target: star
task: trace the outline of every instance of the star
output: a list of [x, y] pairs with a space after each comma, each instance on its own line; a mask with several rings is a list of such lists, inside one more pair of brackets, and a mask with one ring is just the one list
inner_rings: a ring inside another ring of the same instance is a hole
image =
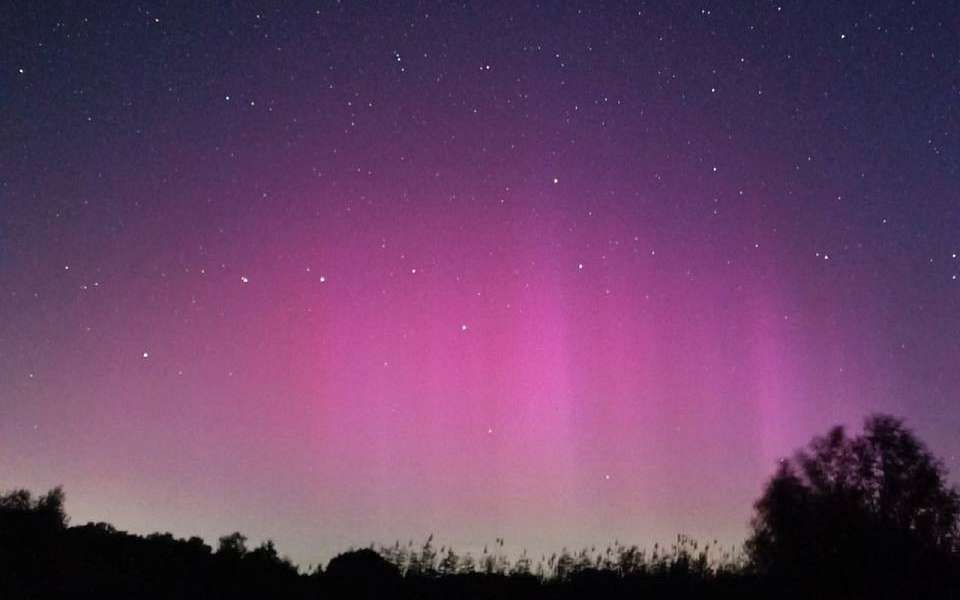
[[466, 332], [468, 330], [468, 326], [465, 324], [461, 324], [460, 328], [462, 332]]
[[149, 358], [149, 352], [144, 351], [142, 354], [142, 358], [145, 359]]

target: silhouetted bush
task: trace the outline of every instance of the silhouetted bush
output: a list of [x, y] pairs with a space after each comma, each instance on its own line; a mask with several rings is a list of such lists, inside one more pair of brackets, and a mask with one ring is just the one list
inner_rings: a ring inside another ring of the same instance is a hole
[[394, 596], [400, 591], [401, 577], [399, 569], [370, 548], [342, 553], [329, 561], [324, 577], [326, 590], [338, 598], [381, 598]]

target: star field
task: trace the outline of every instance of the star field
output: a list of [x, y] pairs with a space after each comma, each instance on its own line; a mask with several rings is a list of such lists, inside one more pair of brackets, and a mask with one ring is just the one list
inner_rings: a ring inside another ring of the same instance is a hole
[[64, 484], [74, 521], [107, 520], [122, 528], [217, 536], [239, 528], [254, 539], [272, 537], [298, 561], [314, 563], [347, 546], [437, 535], [461, 548], [477, 548], [497, 537], [535, 552], [611, 541], [672, 539], [678, 532], [734, 544], [744, 538], [752, 502], [778, 459], [834, 423], [857, 424], [870, 411], [902, 414], [954, 474], [960, 471], [960, 194], [960, 6], [919, 1], [812, 4], [800, 2], [407, 3], [378, 6], [347, 2], [91, 4], [14, 2], [0, 26], [0, 483], [37, 489]]

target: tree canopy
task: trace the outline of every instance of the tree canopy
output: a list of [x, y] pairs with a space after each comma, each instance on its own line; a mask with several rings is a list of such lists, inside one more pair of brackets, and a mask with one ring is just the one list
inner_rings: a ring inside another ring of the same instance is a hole
[[818, 579], [849, 587], [885, 586], [893, 582], [922, 580], [925, 572], [942, 568], [942, 562], [958, 550], [958, 520], [960, 501], [957, 491], [948, 485], [944, 466], [897, 417], [874, 415], [866, 419], [862, 434], [851, 438], [842, 426], [833, 427], [826, 435], [814, 438], [808, 447], [797, 452], [793, 458], [784, 460], [756, 503], [751, 535], [746, 546], [752, 565], [763, 574], [810, 581], [814, 572]]

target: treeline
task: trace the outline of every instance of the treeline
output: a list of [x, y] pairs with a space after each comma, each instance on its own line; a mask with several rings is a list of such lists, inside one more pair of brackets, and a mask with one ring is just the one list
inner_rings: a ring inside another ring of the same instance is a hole
[[960, 494], [946, 482], [946, 469], [899, 420], [879, 414], [867, 419], [862, 435], [851, 437], [839, 426], [780, 464], [757, 503], [744, 553], [679, 536], [672, 544], [644, 549], [619, 543], [537, 557], [506, 557], [502, 538], [475, 556], [446, 546], [436, 547], [432, 535], [421, 544], [408, 543], [346, 551], [324, 566], [300, 571], [269, 540], [251, 549], [240, 532], [222, 536], [215, 550], [200, 538], [178, 539], [169, 534], [132, 535], [101, 522], [69, 527], [60, 487], [38, 497], [23, 489], [0, 495], [0, 599], [93, 598], [313, 599], [332, 598], [439, 599], [522, 598], [562, 600], [576, 598], [960, 598]]
[[105, 522], [68, 527], [63, 491], [59, 488], [35, 499], [26, 489], [0, 495], [0, 598], [384, 598], [552, 598], [637, 596], [681, 598], [706, 592], [715, 597], [746, 593], [755, 587], [755, 578], [748, 574], [746, 564], [731, 551], [721, 552], [713, 545], [702, 546], [682, 535], [669, 547], [654, 546], [650, 551], [617, 543], [603, 549], [566, 550], [533, 560], [525, 553], [511, 560], [503, 551], [503, 539], [497, 539], [492, 549], [485, 548], [475, 557], [446, 546], [435, 547], [432, 535], [423, 544], [399, 544], [348, 551], [335, 557], [325, 566], [301, 571], [269, 541], [249, 549], [246, 537], [237, 532], [220, 538], [216, 550], [198, 537], [182, 539], [165, 532], [141, 536], [117, 530]]

